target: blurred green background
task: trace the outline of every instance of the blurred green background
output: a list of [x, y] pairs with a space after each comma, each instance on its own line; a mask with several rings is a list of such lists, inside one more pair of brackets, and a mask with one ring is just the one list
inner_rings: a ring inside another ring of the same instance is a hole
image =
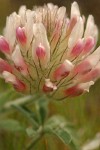
[[[100, 133], [100, 80], [98, 80], [94, 86], [90, 89], [90, 92], [81, 97], [73, 99], [69, 99], [63, 102], [54, 102], [50, 105], [51, 115], [56, 113], [60, 114], [64, 116], [75, 125], [76, 128], [80, 137], [80, 144], [82, 145], [89, 140], [93, 139], [97, 133]], [[32, 9], [33, 5], [42, 5], [45, 3], [51, 2], [60, 6], [65, 6], [67, 7], [67, 11], [69, 14], [71, 4], [74, 0], [50, 0], [52, 1], [46, 0], [0, 0], [0, 31], [2, 34], [2, 30], [5, 25], [6, 18], [10, 13], [14, 11], [18, 11], [19, 7], [22, 5], [26, 5], [27, 7]], [[24, 150], [24, 148], [25, 142], [29, 140], [24, 133], [15, 133], [13, 134], [9, 132], [0, 130], [0, 150]], [[97, 24], [99, 29], [100, 29], [100, 0], [77, 0], [78, 3], [80, 7], [81, 13], [85, 15], [87, 18], [88, 14], [92, 14], [94, 16], [96, 24]], [[59, 142], [55, 139], [56, 146], [51, 147], [49, 144], [49, 150], [57, 150], [67, 150], [67, 148], [60, 142]], [[2, 92], [4, 92], [8, 91], [9, 86], [7, 86], [0, 78], [0, 97]], [[15, 114], [11, 115], [13, 114], [8, 115], [8, 117], [15, 118], [21, 120], [21, 116], [15, 113]], [[36, 147], [35, 150], [47, 150], [40, 142], [40, 149]], [[98, 43], [99, 44], [100, 43], [100, 39], [99, 38]], [[100, 148], [99, 148], [95, 150], [100, 150]], [[14, 95], [13, 98], [11, 99], [14, 99]], [[10, 99], [10, 98], [11, 97], [7, 98]], [[6, 115], [2, 116], [5, 117], [5, 116]]]

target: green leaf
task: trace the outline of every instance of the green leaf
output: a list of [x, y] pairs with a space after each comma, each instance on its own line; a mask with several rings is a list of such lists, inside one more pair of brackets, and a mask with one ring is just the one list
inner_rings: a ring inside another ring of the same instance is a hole
[[66, 126], [66, 121], [63, 117], [59, 116], [54, 116], [50, 118], [47, 123], [45, 127], [46, 131], [49, 132], [53, 133], [54, 134], [66, 144], [69, 144], [71, 141], [71, 135], [67, 132], [68, 131], [64, 129], [65, 124]]
[[26, 129], [27, 134], [29, 137], [33, 137], [37, 135], [37, 131], [35, 130], [31, 127], [30, 127]]
[[48, 129], [55, 129], [59, 126], [61, 126], [61, 127], [66, 125], [67, 123], [64, 117], [58, 115], [54, 115], [54, 116], [48, 119], [45, 125], [45, 128], [48, 132]]
[[44, 126], [44, 132], [49, 133], [51, 133], [57, 136], [63, 143], [67, 145], [73, 150], [78, 150], [77, 145], [77, 144], [74, 139], [73, 133], [73, 129], [71, 125], [70, 127], [69, 121], [68, 124], [66, 120], [64, 117], [60, 116], [54, 116], [50, 118], [49, 118]]
[[70, 143], [72, 139], [70, 134], [63, 128], [58, 128], [54, 130], [51, 130], [51, 132], [55, 134], [64, 144], [69, 144]]
[[14, 131], [12, 132], [21, 131], [25, 131], [25, 128], [22, 126], [21, 125], [18, 121], [12, 119], [9, 119], [5, 120], [1, 120], [0, 123], [0, 128], [1, 130]]
[[28, 120], [32, 123], [33, 127], [38, 128], [39, 126], [37, 120], [36, 122], [36, 117], [34, 113], [29, 110], [28, 109], [27, 107], [23, 106], [13, 105], [13, 107], [14, 107], [19, 111], [27, 118], [28, 118]]

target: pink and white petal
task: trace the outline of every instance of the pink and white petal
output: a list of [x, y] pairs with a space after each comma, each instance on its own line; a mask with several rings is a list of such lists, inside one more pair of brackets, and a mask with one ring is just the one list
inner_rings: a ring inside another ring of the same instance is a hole
[[38, 23], [37, 25], [37, 23], [33, 25], [34, 40], [32, 46], [32, 53], [33, 59], [37, 61], [38, 64], [38, 60], [36, 54], [36, 50], [37, 48], [40, 44], [41, 42], [41, 44], [44, 48], [45, 50], [46, 56], [44, 60], [45, 61], [40, 62], [43, 64], [43, 67], [47, 67], [46, 66], [50, 59], [50, 46], [47, 38], [47, 34], [45, 28], [42, 23]]
[[45, 59], [46, 54], [46, 50], [45, 49], [42, 45], [41, 42], [40, 44], [36, 49], [36, 53], [37, 57], [41, 60]]
[[51, 19], [50, 26], [52, 27], [50, 27], [52, 32], [53, 32], [55, 25], [55, 20], [57, 16], [58, 6], [54, 5], [53, 4], [52, 8], [48, 7], [50, 8], [50, 13]]
[[12, 84], [17, 91], [22, 92], [26, 90], [26, 87], [24, 83], [18, 79], [17, 79], [15, 75], [14, 75], [9, 72], [5, 71], [2, 73], [2, 75], [5, 80], [5, 82], [10, 83]]
[[64, 18], [66, 14], [66, 8], [64, 7], [60, 7], [57, 12], [57, 20], [58, 22], [63, 21]]
[[43, 86], [43, 92], [47, 93], [55, 91], [57, 88], [58, 87], [49, 80], [51, 79], [45, 79], [45, 84]]
[[25, 32], [25, 28], [23, 27], [24, 28], [18, 27], [16, 30], [16, 36], [18, 41], [21, 45], [25, 45], [27, 40], [27, 38]]
[[75, 17], [78, 18], [80, 17], [80, 12], [79, 7], [77, 3], [78, 2], [73, 2], [71, 6], [71, 18]]
[[55, 80], [59, 80], [69, 75], [69, 74], [74, 67], [74, 66], [69, 60], [65, 60], [63, 64], [62, 64], [57, 68], [55, 69], [57, 70], [55, 70], [53, 75]]
[[24, 59], [21, 54], [20, 49], [18, 45], [16, 45], [16, 47], [12, 54], [11, 59], [12, 59], [14, 63], [16, 68], [24, 75], [26, 76], [28, 73], [27, 69], [27, 65], [25, 63]]
[[89, 53], [94, 49], [95, 43], [95, 39], [91, 36], [89, 36], [89, 38], [88, 36], [86, 40], [85, 38], [84, 45], [84, 49], [82, 53], [82, 55], [85, 55]]
[[0, 51], [4, 53], [5, 54], [10, 54], [10, 49], [8, 41], [2, 36], [0, 36]]
[[100, 45], [94, 52], [85, 59], [86, 60], [90, 63], [93, 68], [99, 61], [100, 59]]
[[64, 92], [66, 96], [73, 97], [78, 96], [86, 92], [90, 92], [89, 91], [90, 86], [94, 84], [94, 83], [95, 82], [91, 81], [86, 83], [81, 83], [71, 87], [65, 90]]
[[87, 38], [88, 36], [92, 36], [92, 35], [94, 31], [93, 32], [94, 26], [94, 17], [91, 15], [89, 15], [87, 21], [86, 27], [84, 35], [84, 38]]
[[68, 31], [67, 30], [68, 34], [67, 32], [68, 35], [70, 33], [77, 22], [77, 17], [74, 17], [69, 20]]
[[90, 61], [84, 61], [86, 60], [83, 61], [74, 67], [73, 72], [72, 70], [72, 75], [78, 75], [83, 74], [83, 75], [90, 71], [92, 67], [90, 63], [88, 62]]
[[73, 70], [73, 74], [84, 74], [88, 72], [94, 67], [96, 66], [100, 59], [100, 54], [99, 56], [100, 52], [100, 47], [98, 47], [94, 52], [81, 62], [77, 65], [75, 66]]
[[96, 25], [95, 26], [94, 17], [91, 15], [90, 14], [87, 20], [87, 23], [84, 35], [85, 40], [86, 39], [90, 36], [94, 37], [95, 38], [95, 42], [97, 42], [98, 36], [98, 29]]
[[34, 19], [33, 19], [35, 15], [35, 12], [33, 11], [27, 10], [26, 13], [26, 17], [27, 21], [25, 26], [25, 30], [26, 36], [28, 40], [27, 41], [27, 50], [29, 48], [31, 41], [32, 43], [33, 33], [33, 27]]
[[16, 79], [15, 75], [14, 75], [11, 73], [7, 71], [4, 71], [2, 74], [6, 82], [9, 82], [13, 84], [16, 84]]
[[81, 88], [79, 88], [79, 85], [74, 85], [76, 86], [73, 86], [69, 88], [67, 88], [64, 92], [64, 94], [68, 97], [75, 97], [80, 95], [83, 94], [84, 90]]
[[14, 12], [15, 13], [13, 13], [8, 17], [7, 18], [6, 22], [6, 26], [4, 30], [4, 35], [9, 44], [11, 49], [13, 50], [13, 47], [15, 43], [16, 37], [16, 28], [20, 26], [20, 16], [18, 15]]
[[1, 58], [0, 59], [0, 73], [2, 73], [4, 71], [12, 72], [12, 68], [10, 64], [6, 61]]
[[93, 35], [91, 36], [93, 36], [95, 40], [95, 43], [94, 48], [96, 46], [98, 39], [98, 35], [99, 37], [98, 32], [99, 34], [98, 28], [95, 24], [93, 31], [94, 29]]
[[93, 81], [89, 81], [89, 82], [79, 84], [79, 88], [83, 89], [85, 93], [86, 92], [90, 92], [89, 91], [90, 86], [94, 84], [94, 82]]
[[52, 3], [48, 3], [47, 6], [50, 10], [50, 11], [54, 11], [55, 7], [58, 7]]
[[74, 58], [74, 57], [78, 57], [81, 53], [82, 52], [84, 47], [84, 43], [83, 39], [79, 39], [76, 43], [74, 47], [70, 50], [68, 51], [69, 53], [69, 57]]
[[75, 25], [69, 37], [68, 44], [69, 49], [72, 49], [78, 40], [78, 39], [82, 38], [84, 27], [83, 20], [80, 16], [80, 18]]
[[[60, 35], [59, 34], [62, 28], [62, 23], [63, 25], [66, 14], [66, 8], [64, 7], [60, 7], [57, 12], [57, 14], [55, 20], [55, 28], [54, 26], [55, 29], [52, 35], [53, 37], [55, 34]], [[57, 32], [59, 33], [57, 34], [56, 32]], [[51, 38], [52, 38], [52, 37], [51, 36]]]
[[26, 22], [26, 6], [22, 5], [24, 6], [22, 6], [19, 8], [19, 12], [18, 13], [21, 18], [21, 22], [22, 26], [24, 26]]
[[79, 78], [78, 82], [83, 82], [96, 81], [99, 77], [100, 79], [100, 62], [99, 62], [94, 69], [93, 69], [88, 73], [80, 78]]

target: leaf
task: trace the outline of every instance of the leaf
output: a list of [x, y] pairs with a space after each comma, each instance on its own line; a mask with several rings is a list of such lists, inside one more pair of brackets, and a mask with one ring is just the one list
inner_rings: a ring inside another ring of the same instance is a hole
[[48, 119], [45, 125], [45, 128], [48, 132], [48, 129], [54, 129], [58, 127], [59, 126], [65, 126], [67, 123], [64, 117], [58, 115], [54, 115], [54, 116]]
[[27, 134], [29, 137], [33, 137], [37, 135], [37, 131], [35, 130], [31, 127], [30, 127], [26, 129]]
[[72, 139], [71, 136], [65, 129], [61, 128], [57, 128], [57, 129], [50, 131], [53, 133], [60, 139], [61, 139], [62, 142], [66, 144], [69, 144], [70, 143]]
[[73, 133], [73, 129], [74, 128], [70, 127], [69, 121], [68, 124], [66, 120], [64, 117], [60, 116], [54, 116], [50, 118], [49, 118], [45, 125], [44, 126], [44, 131], [47, 133], [51, 133], [55, 135], [65, 144], [69, 146], [71, 146], [69, 147], [73, 150], [78, 150], [77, 145], [74, 139]]
[[12, 119], [9, 119], [5, 120], [1, 120], [0, 123], [0, 129], [3, 130], [14, 131], [12, 132], [21, 131], [25, 131], [25, 128], [22, 126], [21, 125], [18, 121]]
[[38, 128], [39, 126], [37, 120], [36, 122], [36, 117], [34, 113], [29, 110], [27, 110], [29, 109], [24, 106], [13, 105], [13, 107], [14, 107], [19, 111], [27, 118], [28, 118], [28, 120], [32, 123], [33, 127]]

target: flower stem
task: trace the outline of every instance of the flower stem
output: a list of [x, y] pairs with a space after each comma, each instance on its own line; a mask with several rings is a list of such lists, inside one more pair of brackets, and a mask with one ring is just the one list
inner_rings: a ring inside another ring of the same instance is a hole
[[32, 142], [30, 143], [26, 149], [27, 150], [31, 150], [36, 143], [40, 140], [43, 135], [44, 134], [39, 134], [38, 136], [34, 138]]

